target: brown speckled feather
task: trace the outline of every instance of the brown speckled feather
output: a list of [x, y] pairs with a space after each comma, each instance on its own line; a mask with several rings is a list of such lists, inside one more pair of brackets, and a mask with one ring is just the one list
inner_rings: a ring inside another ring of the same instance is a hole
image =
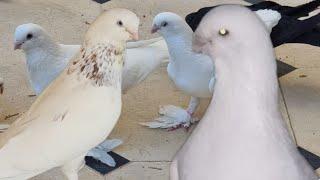
[[[96, 86], [118, 86], [121, 78], [120, 71], [114, 70], [113, 66], [116, 64], [122, 67], [123, 63], [123, 58], [118, 56], [121, 56], [124, 49], [122, 48], [117, 48], [109, 44], [99, 44], [95, 46], [87, 49], [81, 48], [80, 54], [79, 54], [73, 59], [69, 65], [69, 68], [52, 83], [48, 87], [35, 101], [27, 112], [23, 114], [11, 125], [9, 129], [0, 135], [0, 148], [4, 146], [8, 141], [11, 138], [17, 135], [30, 125], [30, 123], [38, 118], [38, 116], [30, 116], [45, 99], [57, 88], [62, 85], [66, 77], [75, 74], [80, 78], [85, 78], [89, 80], [91, 85]], [[67, 110], [62, 112], [55, 115], [52, 118], [53, 121], [63, 118], [66, 114]]]

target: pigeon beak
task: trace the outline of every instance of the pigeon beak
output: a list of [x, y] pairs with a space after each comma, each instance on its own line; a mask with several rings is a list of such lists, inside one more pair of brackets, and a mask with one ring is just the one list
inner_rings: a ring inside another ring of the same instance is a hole
[[131, 40], [135, 40], [135, 41], [139, 40], [139, 37], [138, 32], [131, 31], [128, 29], [125, 30], [130, 34], [130, 36]]
[[157, 25], [153, 25], [151, 30], [151, 34], [154, 34], [155, 33], [160, 29]]
[[21, 49], [21, 47], [23, 43], [17, 42], [17, 40], [14, 44], [14, 50]]
[[135, 33], [130, 33], [133, 40], [137, 41], [138, 39], [139, 41], [139, 36], [137, 32]]

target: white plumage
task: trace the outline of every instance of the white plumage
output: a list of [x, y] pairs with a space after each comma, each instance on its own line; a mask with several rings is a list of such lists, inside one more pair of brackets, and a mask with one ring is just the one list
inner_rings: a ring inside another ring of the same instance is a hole
[[[15, 49], [22, 49], [24, 52], [26, 57], [27, 67], [30, 82], [37, 96], [63, 71], [69, 62], [69, 61], [80, 49], [80, 45], [69, 45], [59, 44], [51, 38], [47, 32], [40, 26], [36, 24], [29, 23], [27, 24], [23, 24], [17, 27], [15, 33]], [[128, 42], [127, 45], [126, 54], [122, 76], [122, 91], [125, 92], [129, 89], [137, 85], [164, 62], [167, 62], [169, 55], [165, 41], [161, 38], [157, 38], [143, 41]], [[106, 140], [104, 144], [93, 149], [88, 155], [93, 157], [111, 166], [115, 165], [114, 160], [106, 153], [112, 149], [111, 147], [116, 147], [111, 140]], [[8, 128], [5, 124], [3, 128]]]
[[267, 9], [263, 9], [265, 10], [261, 10], [255, 11], [256, 15], [258, 15], [261, 20], [263, 21], [266, 26], [266, 27], [270, 34], [272, 32], [272, 28], [276, 26], [280, 20], [281, 18], [281, 14], [278, 12], [273, 10]]
[[169, 54], [167, 46], [163, 38], [155, 38], [155, 39], [133, 42], [128, 42], [126, 52], [125, 62], [123, 70], [122, 88], [123, 94], [127, 91], [137, 85], [145, 79], [156, 69], [163, 63], [167, 63], [169, 58]]
[[[224, 5], [213, 9], [204, 17], [194, 35], [193, 48], [196, 52], [204, 53], [210, 56], [215, 65], [217, 78], [212, 100], [203, 118], [174, 159], [170, 169], [171, 180], [194, 180], [198, 179], [206, 180], [317, 180], [318, 178], [312, 168], [298, 151], [296, 145], [291, 138], [281, 114], [278, 104], [279, 100], [279, 90], [276, 69], [275, 55], [269, 33], [260, 21], [249, 9], [234, 5]], [[230, 34], [224, 35], [218, 34], [221, 29], [227, 30]]]
[[121, 78], [125, 47], [125, 41], [130, 40], [137, 36], [139, 21], [138, 17], [133, 13], [125, 9], [114, 9], [105, 12], [93, 23], [87, 32], [80, 52], [73, 58], [65, 71], [44, 90], [27, 112], [13, 123], [6, 132], [0, 134], [0, 179], [12, 180], [25, 179], [29, 178], [55, 167], [61, 167], [69, 180], [78, 180], [77, 172], [83, 165], [84, 157], [88, 151], [99, 144], [106, 138], [113, 128], [117, 121], [121, 111]]
[[[192, 41], [192, 35], [193, 33], [191, 29], [180, 16], [169, 12], [165, 12], [157, 15], [154, 19], [152, 32], [158, 32], [165, 40], [168, 46], [170, 56], [170, 60], [167, 68], [168, 74], [178, 88], [185, 93], [191, 96], [191, 98], [187, 109], [185, 110], [181, 108], [170, 105], [164, 106], [161, 107], [159, 113], [161, 116], [151, 122], [140, 123], [151, 128], [176, 128], [181, 126], [185, 127], [189, 127], [191, 123], [195, 122], [197, 119], [192, 116], [199, 104], [201, 98], [210, 98], [212, 95], [213, 88], [215, 81], [215, 74], [214, 67], [209, 57], [205, 55], [196, 53], [193, 52], [191, 47]], [[268, 29], [272, 29], [277, 24], [281, 17], [278, 12], [271, 10], [261, 10], [256, 12], [256, 13], [266, 25]]]

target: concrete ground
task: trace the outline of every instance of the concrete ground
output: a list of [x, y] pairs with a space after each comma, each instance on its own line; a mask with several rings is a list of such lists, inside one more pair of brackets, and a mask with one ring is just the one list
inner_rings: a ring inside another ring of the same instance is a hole
[[[183, 16], [204, 6], [226, 3], [235, 3], [248, 4], [239, 0], [165, 0], [159, 1], [151, 0], [147, 1], [141, 0], [113, 0], [102, 5], [89, 0], [49, 0], [45, 1], [39, 0], [0, 0], [0, 75], [5, 81], [5, 93], [0, 98], [0, 122], [11, 122], [18, 117], [17, 113], [21, 113], [27, 110], [36, 97], [30, 97], [33, 93], [28, 81], [23, 53], [19, 51], [13, 51], [13, 33], [16, 26], [23, 23], [33, 22], [41, 25], [58, 41], [65, 44], [80, 44], [82, 37], [90, 22], [105, 9], [116, 7], [125, 7], [137, 13], [141, 19], [140, 38], [145, 39], [152, 37], [149, 32], [152, 19], [158, 12], [171, 11]], [[87, 167], [80, 171], [80, 179], [85, 180], [105, 179], [110, 180], [126, 179], [135, 180], [168, 180], [168, 170], [171, 159], [190, 134], [182, 129], [170, 132], [162, 130], [151, 130], [140, 126], [137, 122], [148, 121], [156, 117], [159, 105], [164, 104], [173, 104], [187, 107], [188, 98], [174, 87], [168, 78], [165, 64], [137, 87], [129, 91], [123, 98], [123, 109], [121, 117], [110, 137], [115, 138], [121, 138], [125, 143], [114, 151], [129, 159], [131, 163], [103, 177]], [[320, 48], [303, 45], [292, 44], [282, 46], [276, 49], [277, 56], [282, 60], [298, 68], [298, 69], [280, 79], [281, 89], [281, 109], [292, 133], [299, 145], [320, 156], [320, 78]], [[55, 169], [33, 178], [34, 180], [47, 179], [53, 180], [64, 179], [60, 171]], [[295, 5], [306, 3], [306, 0], [276, 0], [276, 2], [288, 5]], [[205, 99], [196, 115], [201, 116], [204, 112], [209, 101]]]

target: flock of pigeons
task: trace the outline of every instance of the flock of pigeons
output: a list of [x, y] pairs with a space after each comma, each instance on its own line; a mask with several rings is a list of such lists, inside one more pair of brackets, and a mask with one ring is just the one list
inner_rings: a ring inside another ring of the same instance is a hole
[[[31, 84], [38, 97], [29, 110], [8, 127], [0, 136], [0, 179], [17, 180], [30, 178], [55, 167], [60, 167], [69, 180], [78, 180], [78, 171], [84, 166], [84, 156], [88, 155], [112, 166], [116, 165], [114, 161], [106, 152], [123, 142], [119, 140], [105, 140], [118, 120], [121, 110], [121, 94], [137, 85], [162, 64], [169, 62], [167, 69], [169, 77], [179, 89], [191, 97], [188, 108], [184, 109], [172, 105], [162, 106], [159, 111], [160, 116], [151, 122], [145, 122], [140, 124], [153, 128], [175, 129], [181, 127], [188, 127], [199, 119], [193, 116], [202, 98], [213, 98], [206, 113], [185, 144], [177, 154], [171, 165], [170, 176], [171, 180], [210, 180], [214, 179], [225, 180], [237, 179], [246, 180], [258, 179], [263, 180], [314, 180], [318, 179], [311, 167], [299, 153], [286, 128], [278, 107], [278, 87], [275, 56], [273, 48], [282, 44], [296, 42], [319, 46], [320, 32], [318, 26], [320, 14], [306, 18], [309, 14], [320, 6], [320, 1], [316, 0], [297, 7], [286, 7], [269, 1], [249, 6], [249, 9], [238, 5], [225, 5], [204, 8], [187, 16], [186, 21], [178, 15], [170, 12], [163, 12], [154, 17], [151, 32], [158, 33], [163, 37], [141, 41], [131, 41], [138, 39], [139, 18], [132, 12], [126, 9], [111, 9], [100, 15], [91, 25], [85, 35], [82, 45], [64, 45], [57, 42], [40, 26], [32, 23], [20, 25], [16, 28], [14, 49], [23, 49], [27, 60], [27, 67]], [[0, 85], [0, 92], [4, 91], [2, 79]]]

